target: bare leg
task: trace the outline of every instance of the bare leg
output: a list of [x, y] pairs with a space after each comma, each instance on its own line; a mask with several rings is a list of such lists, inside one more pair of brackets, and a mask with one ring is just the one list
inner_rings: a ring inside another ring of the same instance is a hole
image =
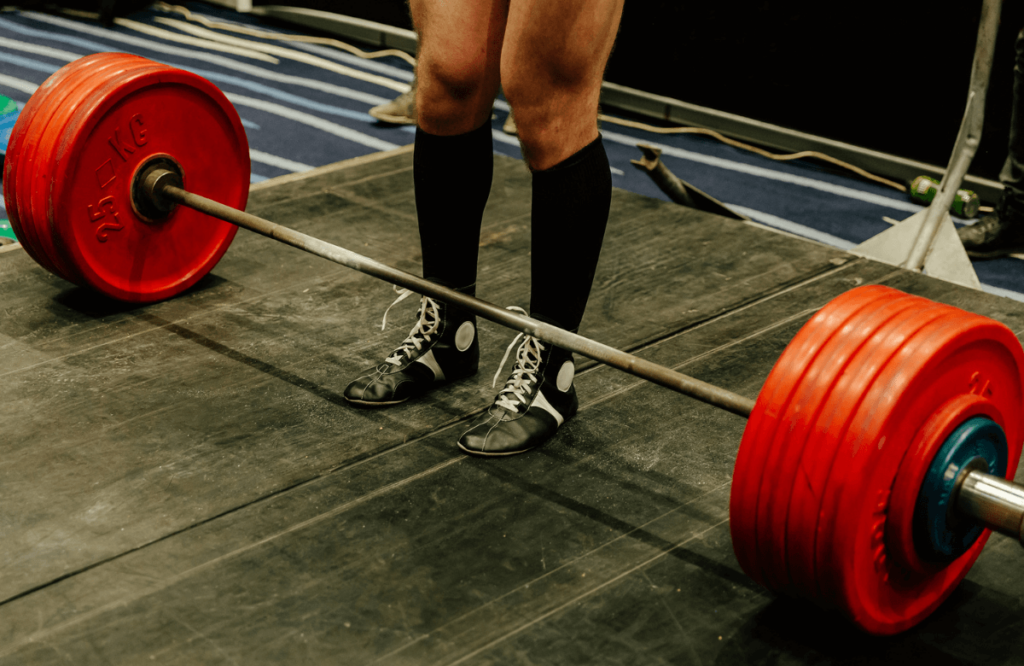
[[410, 0], [410, 7], [420, 42], [417, 70], [417, 109], [419, 126], [431, 134], [443, 136], [462, 134], [477, 128], [489, 119], [493, 101], [499, 86], [499, 67], [508, 11], [508, 0]]
[[603, 73], [614, 42], [622, 12], [623, 0], [511, 0], [501, 59], [501, 78], [506, 96], [514, 109], [520, 137], [530, 168], [541, 171], [561, 162], [595, 140], [598, 136], [597, 123], [598, 104]]

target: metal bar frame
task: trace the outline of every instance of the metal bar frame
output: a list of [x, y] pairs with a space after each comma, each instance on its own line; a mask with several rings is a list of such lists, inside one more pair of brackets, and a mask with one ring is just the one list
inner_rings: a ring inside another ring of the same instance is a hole
[[926, 258], [934, 242], [943, 218], [950, 206], [976, 152], [981, 139], [984, 120], [985, 98], [990, 75], [999, 23], [1002, 0], [984, 0], [979, 26], [970, 86], [964, 115], [950, 160], [937, 192], [927, 210], [927, 213], [904, 267], [918, 272], [924, 267]]

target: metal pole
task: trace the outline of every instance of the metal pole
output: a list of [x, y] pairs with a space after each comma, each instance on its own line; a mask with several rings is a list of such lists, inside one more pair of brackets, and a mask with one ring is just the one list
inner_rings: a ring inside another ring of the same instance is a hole
[[343, 248], [186, 191], [177, 185], [176, 173], [155, 168], [145, 179], [144, 187], [148, 195], [156, 200], [165, 199], [252, 231], [363, 273], [406, 288], [414, 292], [460, 306], [486, 319], [537, 338], [741, 416], [749, 417], [755, 401], [579, 335], [516, 313], [391, 267]]
[[979, 27], [967, 105], [950, 162], [942, 178], [939, 189], [930, 205], [911, 251], [903, 267], [915, 271], [921, 270], [944, 218], [967, 171], [980, 142], [983, 126], [986, 91], [989, 80], [1000, 16], [1001, 0], [984, 0]]

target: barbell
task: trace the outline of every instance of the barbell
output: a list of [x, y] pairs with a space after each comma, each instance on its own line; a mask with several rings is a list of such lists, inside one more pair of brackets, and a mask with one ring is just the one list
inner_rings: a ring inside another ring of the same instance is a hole
[[243, 212], [247, 199], [250, 168], [246, 136], [236, 111], [220, 90], [197, 75], [131, 55], [106, 53], [81, 58], [47, 78], [21, 111], [10, 140], [2, 183], [6, 205], [16, 236], [36, 262], [62, 278], [120, 300], [144, 303], [170, 298], [193, 285], [216, 265], [241, 227], [410, 290], [466, 308], [480, 316], [749, 419], [738, 450], [730, 497], [730, 528], [736, 557], [744, 571], [763, 586], [838, 610], [867, 632], [890, 635], [910, 628], [932, 613], [967, 574], [994, 529], [1024, 542], [1024, 487], [1012, 482], [1024, 441], [1024, 350], [1009, 328], [993, 320], [875, 284], [841, 294], [818, 311], [787, 345], [755, 401], [608, 346], [419, 278], [348, 250]]

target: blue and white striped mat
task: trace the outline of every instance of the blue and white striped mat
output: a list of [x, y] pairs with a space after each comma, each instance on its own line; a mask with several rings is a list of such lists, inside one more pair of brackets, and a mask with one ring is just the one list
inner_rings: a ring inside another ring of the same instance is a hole
[[[109, 51], [133, 53], [202, 75], [222, 89], [239, 111], [248, 134], [254, 182], [412, 143], [414, 128], [377, 123], [366, 111], [408, 89], [413, 67], [398, 57], [368, 60], [328, 46], [255, 37], [204, 25], [160, 4], [150, 9], [129, 15], [109, 29], [86, 17], [13, 10], [0, 12], [0, 93], [23, 105], [38, 85], [64, 64], [90, 53]], [[760, 223], [846, 249], [890, 227], [885, 218], [901, 220], [920, 210], [905, 194], [808, 162], [778, 162], [695, 135], [656, 135], [608, 124], [602, 128], [616, 186], [653, 197], [666, 198], [648, 178], [629, 164], [639, 156], [637, 142], [662, 148], [664, 161], [675, 174]], [[1010, 258], [974, 264], [986, 290], [1024, 301], [1024, 261]], [[184, 5], [198, 18], [256, 28], [281, 35], [293, 34], [279, 26], [265, 24], [260, 18], [198, 3]], [[500, 131], [509, 107], [498, 99], [494, 124], [495, 151], [520, 158], [518, 140]]]

